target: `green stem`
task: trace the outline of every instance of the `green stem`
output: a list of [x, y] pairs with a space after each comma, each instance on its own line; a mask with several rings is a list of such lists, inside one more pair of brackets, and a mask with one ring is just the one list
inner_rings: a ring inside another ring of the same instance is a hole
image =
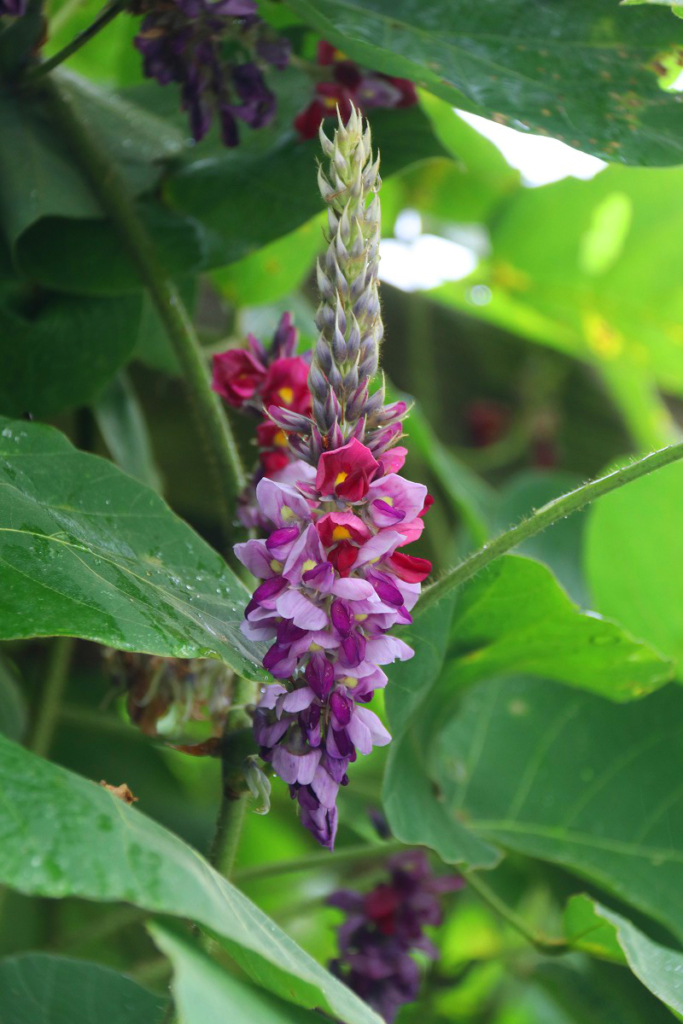
[[241, 883], [247, 881], [286, 874], [319, 869], [362, 861], [381, 859], [406, 848], [405, 844], [397, 840], [391, 840], [377, 845], [359, 844], [336, 850], [328, 854], [315, 854], [292, 860], [261, 864], [243, 869], [235, 873], [235, 881]]
[[424, 612], [452, 590], [464, 583], [491, 562], [527, 539], [607, 493], [665, 466], [683, 458], [683, 442], [650, 454], [623, 468], [618, 469], [548, 503], [527, 519], [486, 544], [443, 577], [426, 589], [419, 603], [420, 612]]
[[44, 686], [41, 695], [38, 713], [30, 743], [30, 749], [40, 756], [47, 757], [56, 729], [60, 714], [60, 707], [68, 678], [70, 664], [76, 640], [70, 637], [61, 637], [54, 640], [52, 647]]
[[506, 921], [540, 952], [549, 955], [557, 955], [568, 951], [568, 944], [564, 938], [552, 938], [536, 931], [524, 921], [522, 917], [500, 898], [488, 884], [484, 882], [479, 874], [460, 869], [463, 876], [470, 888], [500, 916]]
[[236, 683], [233, 694], [234, 709], [227, 722], [224, 735], [225, 753], [222, 762], [222, 797], [214, 834], [209, 854], [209, 861], [225, 878], [231, 878], [245, 817], [248, 797], [244, 794], [237, 796], [232, 792], [231, 777], [235, 767], [230, 760], [229, 739], [230, 733], [251, 723], [244, 709], [245, 705], [253, 701], [255, 696], [255, 684], [240, 678]]
[[71, 42], [45, 61], [35, 66], [28, 71], [25, 78], [27, 82], [34, 81], [44, 76], [66, 60], [94, 37], [120, 13], [125, 9], [126, 0], [114, 0], [105, 6], [88, 28], [77, 34]]
[[217, 491], [221, 499], [222, 516], [227, 536], [232, 530], [236, 490], [241, 490], [245, 484], [245, 477], [237, 447], [228, 420], [217, 395], [212, 391], [203, 352], [190, 318], [175, 286], [168, 278], [159, 261], [153, 240], [139, 217], [126, 184], [108, 155], [91, 134], [67, 96], [62, 93], [53, 79], [49, 78], [42, 84], [49, 98], [54, 116], [71, 144], [74, 155], [95, 194], [114, 224], [150, 295], [181, 365], [188, 388], [189, 399], [211, 466]]

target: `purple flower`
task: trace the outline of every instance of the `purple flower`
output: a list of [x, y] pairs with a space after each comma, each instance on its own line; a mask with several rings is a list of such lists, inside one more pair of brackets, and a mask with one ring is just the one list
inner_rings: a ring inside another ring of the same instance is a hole
[[402, 1006], [415, 1000], [420, 988], [420, 972], [410, 953], [418, 949], [435, 959], [436, 950], [424, 933], [424, 927], [441, 924], [442, 912], [438, 897], [443, 893], [462, 888], [462, 879], [451, 876], [439, 878], [432, 875], [426, 855], [421, 851], [408, 851], [389, 860], [390, 878], [366, 894], [345, 890], [334, 893], [328, 900], [329, 904], [345, 912], [347, 916], [338, 931], [339, 957], [330, 964], [331, 970], [390, 1024]]
[[26, 12], [28, 4], [28, 0], [0, 0], [0, 17], [6, 16], [9, 17], [18, 17], [23, 16]]
[[[257, 16], [257, 6], [254, 0], [175, 0], [169, 3], [141, 0], [140, 9], [145, 16], [134, 42], [143, 57], [143, 72], [163, 86], [173, 82], [180, 86], [182, 108], [187, 111], [193, 138], [198, 142], [207, 134], [216, 113], [219, 118], [223, 143], [229, 147], [237, 146], [239, 139], [236, 117], [254, 129], [269, 124], [275, 114], [276, 101], [255, 59], [236, 64], [226, 60], [223, 54], [225, 40], [238, 40], [242, 50], [249, 49], [262, 60], [283, 69], [290, 54], [286, 42], [270, 38], [268, 28]], [[18, 0], [0, 0], [0, 4], [16, 4]]]

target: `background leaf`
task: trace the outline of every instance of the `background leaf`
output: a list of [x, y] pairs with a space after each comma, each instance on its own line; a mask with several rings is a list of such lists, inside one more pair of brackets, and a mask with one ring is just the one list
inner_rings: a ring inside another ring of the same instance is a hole
[[199, 946], [177, 931], [158, 924], [151, 924], [149, 929], [157, 945], [170, 958], [174, 968], [173, 994], [182, 1024], [225, 1024], [225, 1020], [233, 1020], [238, 1024], [261, 1021], [271, 1024], [315, 1024], [320, 1021], [318, 1015], [287, 1003], [253, 987], [229, 973], [209, 957]]
[[73, 634], [121, 649], [147, 652], [170, 657], [217, 657], [253, 678], [262, 678], [260, 646], [246, 640], [238, 628], [249, 592], [216, 553], [168, 509], [160, 497], [103, 459], [75, 450], [61, 433], [42, 425], [0, 419], [0, 557], [3, 567], [3, 585], [0, 595], [0, 639]]
[[162, 1024], [166, 1000], [142, 987], [131, 979], [97, 964], [44, 954], [34, 953], [3, 959], [0, 963], [0, 1019], [11, 1024], [101, 1024], [102, 1019], [114, 1024]]
[[301, 949], [241, 893], [209, 866], [195, 850], [97, 785], [41, 759], [0, 737], [0, 782], [4, 799], [0, 805], [0, 882], [21, 891], [53, 897], [71, 895], [108, 902], [125, 901], [151, 911], [194, 920], [221, 938], [233, 958], [259, 983], [284, 998], [309, 1007], [319, 1007], [347, 1024], [379, 1024], [375, 1014]]
[[514, 125], [560, 138], [576, 147], [606, 159], [643, 164], [668, 164], [681, 162], [680, 111], [675, 97], [658, 86], [655, 59], [665, 52], [675, 53], [680, 45], [679, 27], [656, 10], [625, 11], [610, 0], [574, 0], [570, 7], [547, 0], [533, 4], [520, 0], [472, 5], [463, 0], [368, 0], [288, 0], [288, 4], [326, 39], [360, 63], [390, 75], [408, 77], [450, 103]]
[[77, 298], [31, 291], [28, 295], [19, 295], [0, 306], [0, 330], [3, 373], [0, 379], [0, 412], [9, 416], [21, 416], [30, 413], [38, 417], [50, 416], [93, 400], [133, 351], [140, 327], [142, 312], [142, 296], [138, 294], [113, 299]]
[[678, 524], [683, 494], [683, 466], [672, 465], [650, 477], [644, 478], [624, 490], [608, 495], [590, 511], [585, 556], [586, 572], [596, 606], [601, 611], [617, 619], [636, 635], [645, 638], [678, 663], [683, 655], [683, 617], [681, 613], [683, 598], [683, 540]]

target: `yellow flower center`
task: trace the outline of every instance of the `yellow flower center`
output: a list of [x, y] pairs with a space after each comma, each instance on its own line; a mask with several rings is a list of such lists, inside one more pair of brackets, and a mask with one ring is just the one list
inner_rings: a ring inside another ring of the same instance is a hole
[[323, 649], [320, 645], [315, 642], [312, 642], [309, 647], [309, 651], [314, 652], [319, 651]]
[[354, 615], [355, 620], [359, 622], [365, 621], [364, 620], [368, 617], [367, 613], [359, 613]]
[[283, 563], [273, 558], [270, 563], [270, 568], [276, 573], [281, 573], [283, 567]]
[[280, 513], [282, 518], [284, 522], [290, 522], [297, 518], [296, 513], [288, 506], [283, 506]]
[[311, 559], [307, 559], [303, 564], [302, 568], [303, 572], [307, 572], [315, 567], [317, 563]]
[[336, 477], [334, 482], [334, 486], [337, 487], [347, 479], [348, 475], [347, 471], [341, 471]]
[[279, 430], [273, 437], [273, 444], [276, 446], [287, 447], [288, 443], [286, 434], [283, 430]]
[[351, 538], [351, 534], [347, 527], [341, 526], [335, 526], [332, 532], [332, 540], [335, 542], [343, 540], [347, 540]]
[[291, 405], [293, 401], [294, 397], [294, 392], [292, 388], [288, 386], [286, 386], [279, 389], [278, 393], [280, 397], [285, 405]]

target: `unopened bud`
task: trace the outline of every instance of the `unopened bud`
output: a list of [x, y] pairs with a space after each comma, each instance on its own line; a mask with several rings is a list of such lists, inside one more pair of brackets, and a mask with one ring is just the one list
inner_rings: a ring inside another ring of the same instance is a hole
[[250, 755], [244, 762], [244, 778], [250, 793], [254, 801], [253, 812], [260, 814], [267, 814], [270, 809], [271, 782], [260, 767], [257, 755]]

